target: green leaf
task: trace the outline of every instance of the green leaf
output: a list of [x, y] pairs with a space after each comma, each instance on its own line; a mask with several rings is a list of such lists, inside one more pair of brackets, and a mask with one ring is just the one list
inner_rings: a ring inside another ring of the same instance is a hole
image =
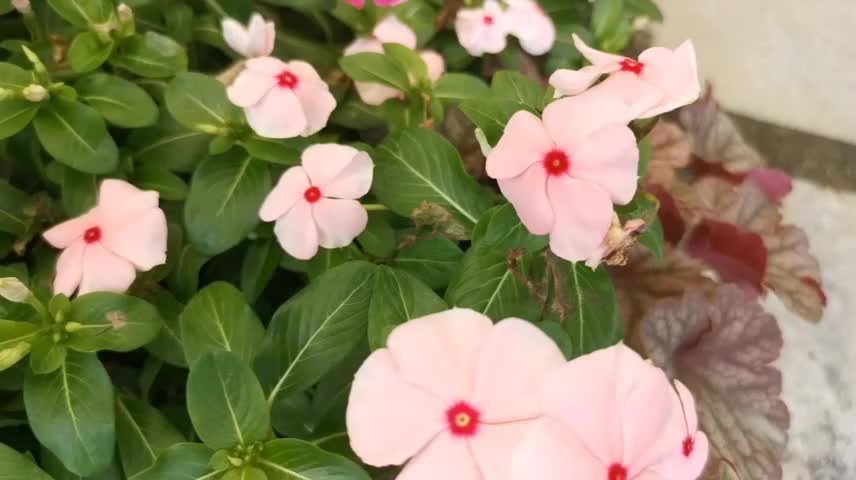
[[66, 167], [62, 167], [62, 181], [61, 188], [63, 209], [69, 217], [79, 216], [89, 210], [96, 205], [98, 185], [96, 176], [92, 174], [81, 172], [72, 168]]
[[33, 343], [30, 355], [30, 367], [33, 373], [40, 375], [52, 373], [61, 367], [65, 361], [68, 353], [68, 350], [64, 344], [56, 342], [51, 337], [43, 337], [38, 339]]
[[239, 149], [233, 149], [228, 153], [205, 160], [197, 169], [193, 176], [185, 207], [185, 222], [189, 239], [201, 253], [213, 256], [221, 253], [237, 245], [259, 225], [258, 211], [263, 201], [272, 188], [272, 181], [268, 165], [251, 157]]
[[10, 89], [14, 91], [20, 90], [35, 82], [32, 72], [26, 70], [16, 65], [9, 63], [0, 63], [0, 88]]
[[5, 179], [0, 179], [0, 232], [5, 232], [14, 235], [22, 235], [27, 231], [32, 221], [25, 213], [25, 209], [32, 205], [29, 195], [8, 183]]
[[664, 258], [665, 252], [665, 242], [663, 226], [659, 219], [660, 218], [655, 218], [638, 237], [638, 241], [643, 245], [649, 249], [656, 259], [661, 260]]
[[284, 140], [264, 138], [254, 134], [238, 143], [250, 154], [255, 158], [276, 164], [291, 166], [300, 165], [301, 161], [301, 154], [305, 148], [312, 144], [310, 140], [301, 138], [287, 139]]
[[405, 271], [420, 279], [433, 289], [438, 290], [446, 289], [451, 277], [458, 267], [464, 254], [458, 245], [444, 237], [418, 239], [401, 249], [396, 257], [392, 260], [391, 264], [400, 270]]
[[213, 472], [208, 462], [214, 452], [203, 444], [190, 443], [181, 443], [172, 446], [162, 453], [152, 467], [131, 477], [130, 480], [214, 480], [219, 473]]
[[268, 479], [264, 471], [254, 466], [245, 465], [242, 467], [233, 469], [225, 473], [221, 479], [222, 480], [268, 480]]
[[375, 257], [386, 258], [391, 256], [395, 253], [396, 245], [395, 231], [385, 216], [381, 214], [370, 214], [367, 225], [364, 231], [357, 237], [357, 241], [365, 252]]
[[374, 181], [372, 190], [383, 203], [401, 215], [409, 217], [426, 202], [441, 207], [467, 227], [472, 227], [484, 211], [490, 207], [490, 199], [476, 181], [466, 173], [460, 156], [454, 146], [436, 132], [423, 129], [407, 129], [396, 135], [389, 135], [376, 151]]
[[459, 107], [462, 112], [479, 128], [483, 131], [490, 145], [495, 146], [503, 134], [506, 125], [514, 113], [521, 110], [520, 104], [510, 100], [503, 100], [492, 98], [479, 98], [462, 102]]
[[145, 164], [135, 170], [133, 182], [136, 186], [144, 190], [153, 190], [158, 192], [162, 200], [173, 201], [181, 201], [186, 198], [188, 191], [188, 187], [183, 179], [165, 168], [152, 164]]
[[66, 360], [60, 368], [50, 374], [40, 375], [29, 373], [25, 379], [24, 401], [31, 428], [39, 442], [55, 454], [70, 471], [81, 476], [91, 475], [107, 467], [113, 457], [115, 445], [113, 390], [109, 376], [95, 354], [68, 352]]
[[473, 241], [480, 245], [486, 245], [498, 250], [506, 251], [510, 249], [522, 249], [530, 253], [538, 252], [546, 247], [549, 241], [548, 236], [539, 236], [530, 234], [519, 218], [510, 202], [491, 209], [484, 215], [474, 230]]
[[0, 444], [0, 479], [5, 480], [53, 480], [50, 476], [38, 467], [31, 458], [12, 449], [4, 444]]
[[31, 122], [38, 112], [40, 104], [31, 102], [27, 100], [18, 98], [9, 98], [0, 101], [0, 139], [7, 138], [21, 131]]
[[185, 441], [184, 437], [173, 427], [160, 411], [141, 400], [128, 396], [116, 395], [116, 431], [119, 454], [125, 474], [130, 477], [154, 465], [159, 455], [173, 445]]
[[637, 169], [638, 177], [641, 178], [645, 176], [652, 152], [652, 148], [650, 142], [646, 139], [644, 139], [638, 143], [639, 153], [639, 161]]
[[140, 164], [166, 168], [171, 171], [190, 172], [204, 159], [208, 157], [208, 146], [210, 142], [210, 135], [186, 129], [176, 122], [168, 112], [162, 112], [157, 125], [147, 128], [133, 130], [127, 143], [134, 149], [135, 160]]
[[198, 129], [202, 126], [210, 126], [223, 127], [241, 117], [241, 111], [228, 100], [224, 85], [212, 77], [198, 73], [191, 72], [177, 75], [167, 87], [165, 97], [167, 107], [171, 115], [182, 125], [191, 129]]
[[407, 72], [410, 78], [410, 83], [414, 83], [424, 89], [430, 88], [432, 82], [429, 78], [428, 69], [426, 64], [417, 52], [398, 43], [385, 43], [383, 46], [384, 54], [398, 64], [403, 71]]
[[662, 13], [656, 4], [651, 0], [624, 0], [626, 10], [632, 15], [647, 17], [653, 21], [658, 22], [663, 22], [663, 17]]
[[0, 320], [0, 371], [8, 369], [14, 365], [30, 351], [31, 346], [41, 331], [35, 325], [29, 322], [14, 321], [8, 320]]
[[271, 238], [252, 241], [248, 248], [242, 264], [240, 284], [242, 291], [250, 303], [255, 302], [267, 286], [277, 269], [284, 252], [275, 239]]
[[110, 20], [113, 15], [113, 4], [112, 0], [48, 0], [48, 4], [62, 17], [70, 23], [78, 27], [89, 27], [104, 23]]
[[459, 101], [482, 98], [486, 96], [490, 95], [490, 90], [486, 83], [480, 78], [473, 75], [460, 73], [447, 73], [440, 78], [434, 86], [433, 95], [442, 100]]
[[84, 477], [75, 474], [69, 471], [49, 450], [42, 448], [40, 458], [40, 464], [45, 471], [52, 476], [54, 480], [124, 480], [127, 478], [123, 473], [118, 459], [115, 455], [113, 460], [107, 468], [102, 470], [95, 474]]
[[370, 480], [369, 475], [357, 465], [344, 457], [326, 452], [311, 443], [294, 439], [280, 439], [267, 442], [257, 462], [266, 473], [269, 480], [332, 480], [337, 479], [360, 480]]
[[592, 15], [592, 31], [598, 39], [604, 39], [612, 35], [618, 28], [624, 13], [624, 0], [595, 0]]
[[163, 321], [162, 328], [158, 337], [146, 346], [147, 350], [162, 361], [178, 367], [187, 367], [181, 335], [179, 318], [184, 306], [175, 298], [171, 292], [156, 286], [151, 294], [147, 295], [148, 301], [157, 308]]
[[68, 51], [68, 59], [71, 66], [72, 70], [78, 73], [87, 73], [97, 69], [107, 61], [113, 51], [115, 44], [114, 42], [103, 42], [95, 32], [83, 32], [76, 35]]
[[126, 352], [139, 348], [156, 338], [162, 325], [159, 313], [155, 307], [144, 300], [132, 296], [108, 292], [95, 292], [74, 298], [68, 317], [70, 322], [79, 324], [69, 335], [67, 344], [71, 349], [87, 352], [106, 350]]
[[270, 429], [269, 407], [265, 404], [265, 397], [262, 388], [249, 366], [232, 353], [221, 351], [207, 352], [192, 366], [187, 384], [187, 407], [196, 432], [206, 445], [214, 449], [247, 446], [266, 438]]
[[80, 103], [55, 98], [50, 104], [41, 108], [35, 119], [34, 126], [39, 139], [45, 150], [60, 162], [77, 170], [94, 174], [104, 174], [112, 171], [118, 166], [118, 150], [116, 144], [111, 137], [101, 116], [96, 110]]
[[518, 72], [512, 71], [504, 70], [496, 73], [492, 80], [491, 88], [496, 99], [512, 101], [529, 110], [535, 112], [542, 110], [544, 106], [545, 94], [544, 89], [533, 80]]
[[380, 266], [376, 275], [369, 310], [368, 336], [370, 348], [375, 349], [385, 347], [387, 336], [397, 326], [411, 319], [448, 309], [448, 305], [426, 285], [408, 273], [384, 266]]
[[169, 37], [150, 31], [142, 35], [134, 35], [122, 41], [117, 50], [110, 58], [110, 64], [146, 78], [163, 78], [170, 77], [187, 70], [187, 55], [184, 48]]
[[396, 62], [384, 55], [376, 53], [359, 53], [345, 56], [338, 61], [343, 71], [355, 81], [383, 84], [407, 92], [410, 87], [410, 81], [407, 72]]
[[272, 405], [279, 397], [299, 393], [313, 384], [345, 358], [365, 337], [371, 294], [376, 267], [366, 262], [354, 261], [329, 270], [314, 281], [298, 295], [285, 304], [275, 313], [268, 331], [267, 348], [256, 361], [256, 369], [268, 393], [268, 405]]
[[205, 353], [211, 351], [228, 351], [234, 353], [236, 357], [249, 364], [253, 359], [258, 348], [264, 337], [264, 328], [253, 310], [246, 301], [242, 293], [229, 283], [216, 282], [199, 291], [186, 306], [180, 317], [181, 333], [188, 364], [192, 365]]
[[158, 107], [146, 91], [135, 84], [117, 76], [100, 73], [96, 73], [82, 78], [75, 84], [75, 88], [78, 92], [80, 99], [99, 111], [107, 121], [118, 126], [128, 128], [139, 128], [155, 124], [158, 117]]
[[185, 245], [179, 255], [174, 269], [171, 273], [168, 282], [171, 290], [180, 299], [187, 300], [198, 290], [199, 274], [202, 267], [209, 261], [211, 257], [203, 255], [196, 250], [192, 245]]
[[622, 326], [615, 291], [609, 276], [604, 267], [594, 271], [580, 262], [572, 264], [563, 261], [564, 285], [564, 295], [569, 307], [568, 318], [564, 319], [564, 325], [572, 340], [575, 356], [582, 355], [614, 345], [622, 339]]

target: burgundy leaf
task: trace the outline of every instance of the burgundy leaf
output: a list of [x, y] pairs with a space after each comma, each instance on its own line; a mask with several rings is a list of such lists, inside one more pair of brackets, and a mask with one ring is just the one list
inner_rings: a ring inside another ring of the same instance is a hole
[[767, 250], [760, 235], [754, 232], [742, 231], [732, 224], [706, 219], [696, 227], [686, 246], [686, 250], [690, 255], [703, 261], [716, 270], [722, 283], [734, 283], [749, 289], [757, 295], [763, 292], [763, 284], [765, 273], [767, 269]]

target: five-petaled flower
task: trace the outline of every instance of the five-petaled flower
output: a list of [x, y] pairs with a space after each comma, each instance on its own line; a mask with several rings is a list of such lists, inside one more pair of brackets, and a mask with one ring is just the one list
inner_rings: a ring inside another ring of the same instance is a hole
[[486, 0], [481, 8], [466, 8], [458, 11], [455, 22], [455, 29], [460, 43], [472, 56], [481, 56], [485, 53], [495, 54], [504, 50], [507, 44], [506, 36], [510, 33], [512, 19], [506, 13], [498, 2], [494, 0]]
[[523, 50], [532, 55], [543, 55], [551, 50], [556, 40], [556, 31], [554, 23], [536, 0], [506, 0], [508, 7], [506, 14], [511, 20], [508, 31], [518, 39]]
[[689, 392], [680, 385], [682, 403], [662, 370], [650, 364], [629, 348], [620, 344], [573, 360], [547, 376], [543, 388], [544, 416], [530, 430], [515, 453], [512, 463], [513, 480], [563, 480], [568, 478], [599, 480], [663, 480], [670, 479], [695, 480], [700, 474], [708, 455], [706, 437], [694, 428], [688, 436], [687, 419], [696, 416]]
[[630, 109], [621, 101], [604, 95], [589, 94], [554, 101], [544, 111], [542, 120], [525, 110], [512, 115], [499, 142], [487, 157], [486, 169], [489, 176], [498, 180], [501, 191], [514, 207], [523, 223], [531, 233], [538, 235], [550, 234], [550, 245], [553, 252], [570, 261], [586, 260], [596, 254], [612, 223], [613, 203], [625, 204], [631, 201], [637, 189], [637, 170], [639, 153], [634, 135], [627, 125], [632, 116]]
[[381, 466], [406, 464], [397, 480], [455, 479], [460, 480], [503, 480], [509, 478], [510, 456], [528, 427], [541, 416], [540, 386], [546, 374], [564, 364], [564, 357], [553, 342], [533, 324], [517, 319], [503, 320], [495, 325], [486, 316], [468, 309], [454, 309], [408, 321], [398, 327], [388, 336], [387, 347], [373, 352], [355, 375], [346, 415], [348, 432], [354, 452], [368, 465]]
[[224, 40], [234, 51], [247, 58], [251, 58], [268, 56], [273, 52], [276, 32], [274, 22], [267, 22], [260, 14], [254, 13], [246, 27], [234, 19], [225, 17], [222, 22], [222, 28]]
[[228, 96], [232, 103], [244, 109], [249, 125], [260, 136], [270, 138], [288, 138], [313, 135], [325, 127], [330, 116], [336, 106], [336, 101], [329, 88], [310, 64], [296, 60], [287, 63], [272, 57], [258, 57], [246, 61], [245, 68], [227, 90]]
[[675, 109], [693, 102], [699, 97], [701, 89], [697, 71], [695, 49], [689, 40], [673, 51], [662, 47], [655, 47], [644, 51], [636, 60], [595, 50], [584, 43], [575, 33], [573, 37], [577, 49], [593, 64], [577, 70], [558, 70], [550, 77], [550, 83], [556, 90], [556, 95], [574, 95], [584, 92], [602, 75], [609, 74], [608, 78], [594, 87], [590, 91], [612, 96], [621, 99], [635, 111], [637, 118], [649, 118]]
[[[383, 53], [383, 43], [396, 43], [411, 49], [415, 49], [417, 42], [416, 33], [394, 15], [388, 15], [374, 27], [371, 37], [359, 37], [344, 50], [344, 56], [367, 52], [376, 53]], [[390, 99], [397, 98], [404, 98], [404, 93], [394, 88], [379, 83], [363, 82], [355, 82], [356, 89], [362, 101], [367, 104], [377, 106]], [[418, 52], [420, 56], [426, 65], [429, 79], [433, 82], [439, 79], [445, 71], [445, 63], [442, 56], [435, 51], [423, 50]]]
[[62, 223], [44, 232], [43, 236], [48, 243], [63, 250], [58, 259], [53, 287], [54, 292], [70, 296], [76, 291], [80, 295], [96, 291], [125, 292], [135, 280], [136, 271], [147, 271], [166, 261], [167, 225], [163, 211], [158, 207], [159, 193], [152, 191], [143, 191], [124, 181], [115, 179], [106, 179], [101, 183], [96, 206], [85, 214]]
[[302, 165], [288, 169], [264, 201], [259, 213], [260, 218], [267, 222], [276, 222], [274, 232], [284, 250], [295, 258], [306, 260], [311, 258], [317, 253], [319, 246], [332, 249], [346, 246], [365, 229], [369, 217], [365, 209], [356, 199], [368, 194], [373, 178], [373, 163], [369, 155], [349, 146], [334, 144], [316, 144], [306, 149], [302, 155]]

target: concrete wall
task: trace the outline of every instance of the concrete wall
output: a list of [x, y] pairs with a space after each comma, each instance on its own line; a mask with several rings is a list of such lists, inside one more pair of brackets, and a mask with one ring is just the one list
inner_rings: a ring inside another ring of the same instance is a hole
[[665, 16], [665, 25], [654, 27], [656, 43], [674, 48], [687, 38], [693, 39], [697, 49], [702, 77], [713, 82], [716, 94], [726, 109], [764, 121], [856, 144], [856, 0], [657, 0]]

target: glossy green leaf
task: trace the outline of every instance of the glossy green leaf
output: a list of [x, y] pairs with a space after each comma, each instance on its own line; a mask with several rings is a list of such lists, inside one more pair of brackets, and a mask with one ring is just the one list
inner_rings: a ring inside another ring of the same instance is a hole
[[605, 39], [614, 33], [618, 28], [624, 13], [624, 0], [595, 0], [593, 7], [592, 18], [592, 30], [598, 39]]
[[301, 155], [304, 149], [312, 144], [309, 140], [301, 138], [287, 139], [276, 139], [264, 138], [254, 134], [239, 142], [242, 147], [251, 155], [255, 158], [276, 164], [291, 166], [299, 165], [301, 162]]
[[74, 85], [80, 99], [99, 111], [108, 122], [121, 127], [130, 128], [139, 128], [155, 124], [158, 117], [158, 107], [146, 91], [135, 84], [117, 76], [100, 73], [96, 73], [82, 78]]
[[68, 335], [67, 345], [77, 351], [93, 352], [103, 350], [126, 352], [142, 347], [157, 337], [162, 324], [159, 313], [153, 305], [137, 297], [109, 292], [94, 292], [75, 298], [71, 303], [71, 309], [68, 315], [68, 321], [78, 324]]
[[402, 91], [407, 91], [410, 87], [410, 81], [407, 73], [399, 64], [383, 54], [375, 53], [359, 53], [345, 56], [338, 61], [343, 71], [355, 81], [374, 83], [378, 83], [392, 87]]
[[438, 236], [431, 238], [417, 238], [413, 240], [401, 240], [407, 243], [390, 263], [398, 269], [410, 273], [424, 282], [431, 288], [437, 290], [445, 289], [454, 273], [457, 269], [464, 254], [458, 245], [445, 237]]
[[267, 437], [270, 429], [269, 409], [265, 402], [264, 393], [252, 370], [239, 358], [231, 352], [213, 351], [205, 354], [192, 366], [187, 385], [187, 407], [196, 432], [206, 445], [212, 448], [233, 448], [239, 445], [248, 446]]
[[487, 84], [480, 78], [473, 75], [460, 73], [447, 73], [440, 78], [434, 86], [433, 93], [435, 97], [443, 100], [458, 101], [482, 98], [490, 94], [490, 90]]
[[225, 473], [221, 479], [222, 480], [268, 480], [267, 476], [263, 470], [255, 466], [245, 465], [242, 467], [233, 469]]
[[95, 109], [77, 102], [55, 99], [50, 104], [42, 107], [34, 121], [35, 130], [42, 145], [51, 155], [63, 164], [86, 173], [101, 174], [113, 171], [118, 166], [118, 150], [116, 144], [111, 137], [101, 116]]
[[357, 237], [357, 241], [364, 251], [370, 255], [381, 258], [391, 257], [395, 253], [397, 241], [394, 229], [390, 224], [385, 215], [381, 214], [370, 214], [367, 225], [364, 231]]
[[408, 73], [410, 79], [410, 83], [414, 83], [424, 89], [429, 89], [431, 85], [431, 81], [429, 78], [428, 69], [426, 64], [417, 52], [398, 43], [387, 43], [383, 45], [384, 55], [398, 64], [401, 69]]
[[169, 37], [150, 31], [142, 35], [135, 35], [122, 41], [119, 45], [117, 50], [111, 57], [109, 61], [114, 66], [146, 78], [164, 78], [171, 77], [187, 70], [187, 56], [185, 48]]
[[96, 176], [92, 174], [81, 172], [69, 167], [62, 167], [61, 199], [63, 208], [66, 214], [70, 217], [78, 216], [86, 212], [95, 206], [97, 201], [98, 181]]
[[86, 477], [82, 477], [69, 471], [62, 463], [59, 459], [54, 456], [49, 450], [42, 448], [40, 459], [40, 466], [55, 480], [126, 480], [127, 477], [123, 474], [121, 465], [116, 455], [113, 460], [107, 468]]
[[631, 14], [646, 17], [656, 22], [663, 22], [663, 14], [653, 0], [624, 0], [626, 10]]
[[46, 473], [37, 466], [32, 459], [3, 444], [0, 444], [0, 479], [5, 480], [53, 480], [51, 476]]
[[0, 370], [5, 370], [13, 366], [27, 354], [40, 332], [40, 330], [35, 324], [28, 322], [5, 320], [0, 320]]
[[490, 97], [486, 98], [479, 98], [463, 101], [460, 106], [461, 111], [479, 128], [483, 131], [490, 145], [495, 146], [503, 134], [506, 125], [513, 114], [521, 110], [520, 104], [510, 100], [503, 100]]
[[544, 89], [533, 80], [518, 72], [514, 71], [503, 70], [496, 73], [492, 80], [491, 89], [496, 99], [511, 101], [518, 104], [528, 110], [535, 112], [542, 110], [544, 106], [545, 94]]
[[78, 73], [87, 73], [97, 69], [108, 60], [115, 46], [115, 42], [105, 42], [100, 39], [96, 33], [87, 31], [76, 35], [68, 51], [68, 59], [72, 69]]
[[192, 365], [205, 353], [211, 351], [228, 351], [234, 353], [237, 357], [249, 365], [264, 337], [264, 327], [240, 291], [230, 284], [223, 282], [216, 282], [199, 291], [185, 307], [180, 317], [181, 335], [188, 363]]
[[165, 98], [167, 107], [172, 116], [180, 123], [187, 128], [198, 129], [202, 126], [210, 126], [223, 127], [241, 117], [241, 112], [227, 99], [225, 86], [214, 78], [207, 75], [192, 72], [181, 74], [171, 81], [167, 88]]
[[658, 217], [654, 221], [647, 225], [644, 231], [639, 236], [637, 241], [649, 249], [656, 259], [661, 260], [664, 258], [665, 252], [665, 240], [663, 226]]
[[214, 480], [220, 474], [211, 470], [208, 462], [213, 453], [211, 449], [201, 444], [191, 443], [181, 443], [172, 446], [162, 453], [153, 466], [129, 478], [129, 480]]
[[353, 261], [332, 269], [316, 279], [299, 295], [290, 300], [275, 313], [268, 331], [267, 348], [256, 361], [256, 370], [268, 392], [268, 404], [272, 405], [279, 397], [301, 392], [313, 384], [345, 358], [365, 338], [371, 294], [376, 267], [366, 262]]
[[24, 388], [24, 401], [31, 428], [41, 444], [55, 454], [70, 471], [82, 476], [94, 474], [108, 466], [114, 454], [115, 442], [113, 390], [109, 376], [95, 354], [69, 352], [63, 365], [54, 372], [45, 375], [27, 374]]
[[242, 264], [240, 285], [242, 291], [250, 303], [255, 302], [267, 286], [277, 269], [284, 253], [275, 238], [257, 240], [250, 243]]
[[408, 273], [381, 265], [375, 275], [374, 284], [369, 310], [368, 337], [370, 346], [374, 349], [385, 347], [387, 336], [395, 327], [411, 319], [448, 309], [448, 305], [433, 290], [418, 279]]
[[109, 21], [113, 15], [114, 6], [112, 0], [48, 0], [48, 4], [61, 16], [70, 23], [78, 27], [92, 27]]
[[163, 323], [160, 333], [153, 341], [146, 345], [146, 349], [159, 359], [169, 364], [180, 367], [188, 367], [182, 342], [179, 317], [184, 307], [169, 290], [157, 287], [147, 296], [147, 300], [158, 309]]
[[185, 222], [189, 239], [201, 253], [213, 256], [219, 254], [240, 243], [259, 223], [258, 211], [264, 199], [271, 190], [273, 185], [268, 165], [248, 155], [240, 149], [234, 149], [224, 155], [208, 158], [197, 169], [193, 177], [185, 206]]
[[564, 278], [562, 287], [567, 304], [566, 318], [562, 321], [572, 340], [575, 355], [582, 355], [614, 345], [622, 339], [622, 326], [615, 291], [609, 276], [604, 268], [593, 271], [581, 262], [574, 264], [563, 262], [562, 271]]
[[140, 189], [157, 191], [162, 200], [173, 201], [181, 201], [186, 198], [189, 188], [185, 181], [177, 175], [162, 167], [152, 164], [145, 164], [136, 169], [134, 173], [133, 183]]
[[31, 220], [26, 214], [25, 209], [31, 206], [32, 203], [29, 196], [23, 191], [13, 186], [4, 179], [0, 179], [0, 232], [5, 232], [14, 235], [22, 235], [29, 227]]
[[278, 439], [266, 443], [258, 462], [267, 475], [269, 480], [333, 480], [337, 479], [358, 480], [370, 480], [368, 474], [357, 465], [343, 457], [329, 453], [310, 443], [294, 439]]
[[36, 115], [39, 109], [39, 104], [18, 98], [11, 98], [0, 100], [0, 139], [7, 138], [23, 130], [33, 119]]
[[174, 444], [185, 442], [184, 437], [173, 427], [160, 411], [143, 401], [127, 395], [117, 395], [115, 400], [116, 410], [116, 431], [119, 454], [125, 474], [130, 477], [154, 465], [159, 455]]
[[68, 350], [64, 343], [55, 342], [51, 337], [47, 336], [38, 339], [33, 342], [29, 358], [30, 369], [34, 373], [39, 375], [48, 374], [57, 371], [64, 363], [68, 354]]
[[12, 63], [0, 63], [0, 88], [10, 89], [14, 91], [20, 90], [35, 82], [32, 72], [26, 70]]
[[204, 159], [208, 157], [208, 146], [210, 142], [210, 136], [204, 133], [193, 131], [185, 128], [175, 121], [169, 113], [162, 112], [157, 124], [152, 127], [134, 130], [131, 134], [128, 141], [130, 147], [134, 149], [134, 157], [137, 162], [144, 165], [151, 165], [179, 172], [190, 172]]

